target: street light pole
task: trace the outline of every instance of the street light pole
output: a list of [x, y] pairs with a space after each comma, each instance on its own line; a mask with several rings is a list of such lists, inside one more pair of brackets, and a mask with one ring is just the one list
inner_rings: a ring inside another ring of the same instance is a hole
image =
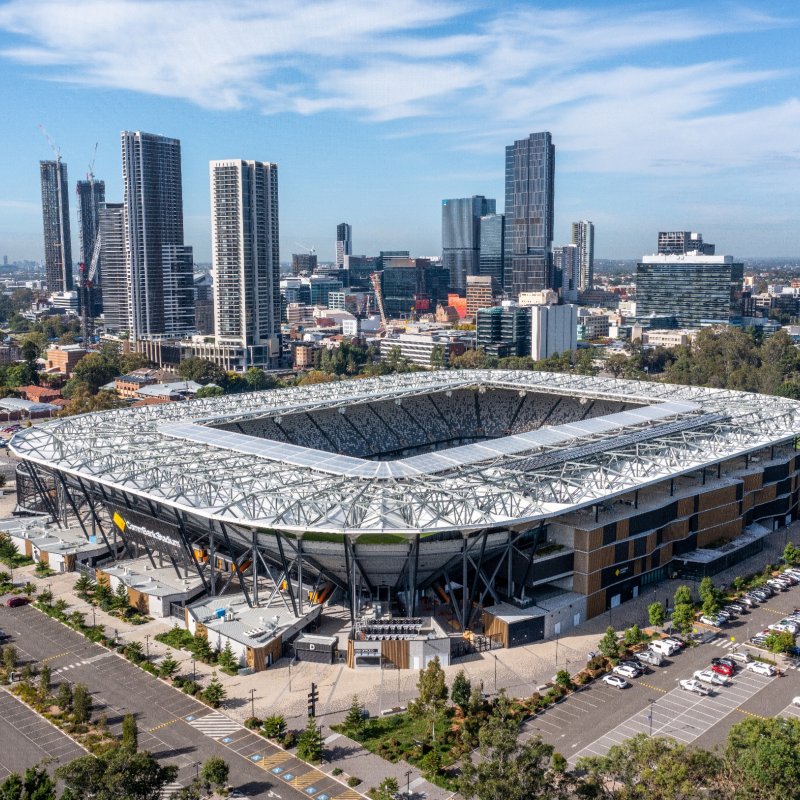
[[255, 689], [251, 687], [250, 691], [251, 707], [251, 717], [255, 717], [254, 708], [254, 695]]
[[492, 653], [494, 660], [494, 694], [497, 694], [497, 658], [496, 654]]
[[149, 648], [149, 644], [150, 634], [146, 634], [145, 636], [146, 644], [146, 654], [147, 660], [149, 663], [150, 657]]
[[193, 678], [193, 682], [196, 682], [196, 666], [195, 659], [196, 658], [192, 657], [192, 662]]
[[407, 791], [406, 793], [407, 797], [410, 797], [410, 777], [412, 774], [412, 770], [407, 770], [405, 774], [405, 775], [407, 779]]
[[647, 701], [650, 703], [649, 718], [649, 737], [652, 738], [653, 716], [653, 707], [656, 700], [651, 698]]

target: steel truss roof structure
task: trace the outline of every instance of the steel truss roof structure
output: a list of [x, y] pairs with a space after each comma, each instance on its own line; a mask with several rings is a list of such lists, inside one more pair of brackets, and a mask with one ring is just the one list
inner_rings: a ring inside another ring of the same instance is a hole
[[[453, 531], [470, 532], [495, 528], [524, 529], [536, 521], [567, 512], [793, 438], [800, 429], [800, 403], [783, 398], [731, 391], [544, 372], [477, 370], [415, 373], [89, 414], [52, 421], [17, 433], [9, 446], [22, 459], [206, 518], [257, 528], [292, 532], [426, 534]], [[641, 408], [391, 462], [375, 462], [219, 430], [211, 426], [314, 410], [465, 389], [485, 390], [493, 388], [635, 404]]]

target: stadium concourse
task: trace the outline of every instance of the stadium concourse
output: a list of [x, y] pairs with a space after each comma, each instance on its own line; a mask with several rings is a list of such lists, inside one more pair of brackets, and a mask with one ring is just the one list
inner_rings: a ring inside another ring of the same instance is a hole
[[[673, 574], [711, 573], [756, 552], [769, 531], [797, 518], [800, 463], [796, 451], [800, 404], [789, 399], [720, 390], [542, 372], [464, 371], [415, 373], [113, 411], [55, 420], [16, 434], [10, 448], [22, 461], [17, 472], [20, 511], [43, 513], [101, 539], [123, 562], [173, 568], [177, 578], [200, 577], [205, 597], [181, 614], [188, 627], [235, 642], [243, 664], [259, 670], [281, 655], [291, 641], [310, 658], [334, 658], [335, 646], [321, 640], [304, 648], [306, 630], [319, 625], [327, 603], [343, 603], [351, 614], [346, 659], [351, 666], [419, 666], [435, 654], [446, 661], [454, 648], [519, 645], [561, 633], [639, 594], [641, 588]], [[730, 543], [709, 558], [704, 546]]]

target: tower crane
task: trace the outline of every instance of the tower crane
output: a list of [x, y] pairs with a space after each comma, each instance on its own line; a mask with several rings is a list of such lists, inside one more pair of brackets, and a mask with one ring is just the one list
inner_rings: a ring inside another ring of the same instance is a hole
[[88, 166], [88, 171], [86, 175], [88, 181], [92, 184], [94, 184], [94, 173], [93, 171], [96, 159], [96, 156], [99, 143], [97, 141], [94, 146], [92, 157], [90, 162]]
[[369, 277], [372, 284], [378, 306], [382, 324], [385, 332], [388, 334], [388, 322], [385, 311], [383, 300], [381, 284], [381, 272], [372, 272]]
[[48, 142], [56, 157], [56, 162], [60, 165], [61, 157], [61, 149], [54, 141], [42, 124], [40, 123], [38, 127]]

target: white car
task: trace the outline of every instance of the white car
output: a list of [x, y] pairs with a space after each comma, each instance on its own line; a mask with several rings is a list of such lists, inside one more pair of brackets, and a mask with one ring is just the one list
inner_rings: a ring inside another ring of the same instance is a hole
[[758, 661], [754, 661], [746, 664], [746, 669], [755, 673], [771, 677], [776, 676], [776, 670], [773, 665]]
[[770, 631], [789, 633], [796, 636], [798, 630], [796, 625], [792, 622], [780, 621], [767, 626]]
[[797, 696], [793, 698], [792, 703], [793, 706], [800, 707], [800, 696]]
[[680, 687], [682, 690], [691, 692], [703, 696], [709, 696], [711, 693], [710, 689], [695, 679], [684, 679], [679, 682]]
[[711, 617], [704, 615], [701, 616], [699, 621], [703, 624], [714, 627], [720, 627], [726, 622], [723, 618], [715, 616]]
[[630, 666], [621, 664], [622, 665], [615, 666], [612, 670], [613, 674], [624, 677], [629, 679], [639, 677], [639, 671]]
[[603, 682], [609, 685], [619, 689], [623, 689], [631, 685], [623, 678], [618, 675], [610, 674], [609, 675], [605, 675], [602, 679]]
[[693, 677], [697, 680], [707, 684], [725, 686], [730, 684], [730, 678], [712, 671], [710, 668], [705, 670], [699, 670], [694, 672]]

